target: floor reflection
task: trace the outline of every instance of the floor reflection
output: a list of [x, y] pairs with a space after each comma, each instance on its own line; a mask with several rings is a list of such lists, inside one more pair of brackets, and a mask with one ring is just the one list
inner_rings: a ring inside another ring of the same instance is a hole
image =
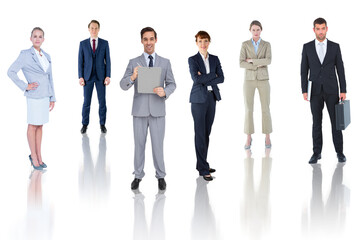
[[267, 232], [270, 226], [271, 220], [271, 209], [269, 201], [270, 187], [270, 178], [272, 163], [272, 158], [270, 157], [270, 153], [271, 149], [265, 149], [265, 157], [262, 158], [262, 162], [261, 175], [259, 186], [255, 188], [254, 171], [254, 159], [252, 156], [251, 150], [246, 150], [246, 154], [247, 156], [244, 160], [245, 177], [244, 186], [244, 194], [241, 209], [241, 220], [243, 229], [246, 234], [252, 239], [261, 239]]
[[196, 179], [197, 186], [196, 189], [195, 198], [194, 213], [192, 223], [192, 240], [200, 240], [202, 239], [207, 240], [216, 239], [216, 224], [215, 217], [212, 210], [210, 203], [207, 189], [207, 185], [209, 182], [204, 180], [202, 176], [201, 176]]
[[155, 197], [155, 201], [153, 206], [152, 217], [150, 227], [150, 231], [148, 231], [148, 227], [146, 219], [145, 210], [145, 205], [144, 201], [145, 197], [138, 189], [134, 191], [134, 219], [133, 240], [148, 240], [146, 239], [154, 240], [165, 240], [164, 214], [164, 209], [166, 196], [164, 195], [165, 191], [159, 191]]
[[110, 183], [110, 172], [107, 168], [106, 163], [106, 148], [107, 150], [105, 134], [100, 134], [99, 145], [99, 151], [95, 167], [93, 160], [90, 148], [90, 140], [87, 134], [83, 134], [82, 140], [83, 158], [83, 165], [80, 169], [79, 174], [79, 191], [82, 198], [87, 201], [92, 202], [101, 202], [107, 199], [109, 193]]
[[52, 238], [53, 220], [53, 210], [51, 206], [47, 203], [43, 203], [42, 190], [42, 176], [46, 171], [33, 170], [30, 176], [30, 181], [28, 189], [27, 204], [27, 212], [26, 227], [25, 236], [21, 239], [31, 239], [42, 240], [40, 239], [48, 240]]
[[344, 163], [338, 163], [333, 173], [330, 193], [325, 204], [323, 199], [322, 186], [322, 182], [323, 176], [320, 164], [312, 164], [313, 171], [312, 188], [312, 195], [310, 203], [310, 209], [306, 208], [304, 209], [302, 223], [303, 234], [308, 235], [318, 234], [321, 235], [327, 235], [332, 237], [341, 236], [345, 226], [346, 214], [347, 207], [349, 206], [350, 194], [349, 188], [343, 184], [343, 171]]

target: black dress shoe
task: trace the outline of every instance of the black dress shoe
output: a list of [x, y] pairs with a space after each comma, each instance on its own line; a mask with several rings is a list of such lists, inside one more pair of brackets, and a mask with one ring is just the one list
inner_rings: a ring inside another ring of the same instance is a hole
[[209, 168], [209, 172], [212, 173], [216, 172], [216, 170], [212, 168]]
[[158, 188], [161, 190], [165, 190], [166, 188], [166, 183], [164, 178], [160, 178], [159, 180], [158, 178]]
[[87, 130], [87, 125], [83, 125], [81, 129], [81, 134], [85, 134]]
[[203, 175], [205, 176], [203, 176], [204, 180], [208, 181], [212, 181], [213, 179], [213, 177], [211, 175], [207, 176]]
[[102, 133], [106, 133], [107, 131], [106, 127], [104, 126], [106, 125], [102, 125], [100, 126], [101, 130]]
[[131, 184], [131, 189], [134, 190], [138, 189], [139, 188], [139, 184], [141, 181], [141, 179], [139, 179], [135, 178]]
[[313, 154], [309, 162], [309, 164], [316, 164], [319, 159], [321, 159], [321, 154]]
[[345, 162], [346, 162], [346, 158], [344, 154], [342, 153], [337, 153], [338, 162], [342, 163]]

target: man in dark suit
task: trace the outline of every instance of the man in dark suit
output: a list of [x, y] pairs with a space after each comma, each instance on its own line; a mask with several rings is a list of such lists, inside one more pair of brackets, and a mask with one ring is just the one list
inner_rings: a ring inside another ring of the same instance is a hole
[[[343, 153], [343, 139], [342, 132], [336, 129], [335, 106], [339, 101], [339, 99], [346, 100], [346, 86], [345, 73], [339, 44], [330, 41], [326, 39], [326, 34], [328, 30], [326, 19], [319, 18], [314, 21], [314, 31], [316, 35], [316, 39], [308, 43], [304, 44], [303, 48], [301, 66], [301, 83], [303, 96], [306, 101], [310, 98], [310, 104], [313, 117], [313, 128], [312, 132], [313, 142], [313, 154], [309, 162], [311, 164], [317, 163], [317, 160], [321, 159], [322, 143], [322, 112], [325, 101], [331, 121], [333, 141], [337, 156], [339, 162], [345, 162], [346, 159]], [[308, 86], [310, 80], [312, 82], [311, 95], [312, 96], [308, 96]], [[340, 86], [340, 98], [339, 93], [338, 81]]]
[[106, 118], [106, 101], [105, 97], [106, 89], [105, 87], [110, 83], [110, 79], [111, 67], [109, 45], [107, 41], [97, 37], [100, 30], [100, 22], [93, 20], [89, 23], [88, 27], [91, 37], [80, 42], [78, 62], [78, 72], [80, 85], [84, 87], [84, 101], [82, 111], [82, 122], [83, 126], [81, 130], [82, 134], [86, 133], [87, 127], [89, 123], [89, 118], [92, 94], [94, 86], [96, 86], [97, 95], [99, 103], [99, 115], [101, 132], [106, 134], [107, 130], [105, 126]]

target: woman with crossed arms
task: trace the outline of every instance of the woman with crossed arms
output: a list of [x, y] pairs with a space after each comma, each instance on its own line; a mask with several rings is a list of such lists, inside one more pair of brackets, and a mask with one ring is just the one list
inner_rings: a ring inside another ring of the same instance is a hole
[[262, 130], [263, 134], [266, 134], [265, 141], [265, 148], [271, 148], [270, 134], [272, 131], [272, 124], [269, 104], [270, 106], [270, 90], [268, 69], [267, 65], [271, 64], [271, 48], [270, 43], [263, 40], [259, 37], [262, 31], [262, 26], [260, 22], [255, 20], [251, 22], [249, 31], [250, 30], [252, 37], [250, 40], [243, 42], [240, 55], [240, 67], [245, 69], [245, 78], [243, 88], [245, 107], [245, 122], [244, 131], [247, 136], [247, 140], [244, 147], [246, 150], [251, 148], [252, 140], [251, 134], [254, 134], [253, 112], [255, 88], [257, 88], [259, 93], [262, 111]]
[[215, 172], [215, 169], [210, 168], [207, 158], [210, 134], [215, 115], [216, 102], [221, 100], [219, 89], [217, 85], [224, 82], [224, 77], [221, 65], [218, 57], [208, 53], [208, 49], [211, 39], [209, 34], [204, 31], [199, 31], [195, 37], [196, 45], [198, 46], [199, 52], [188, 59], [190, 74], [193, 81], [193, 84], [190, 96], [191, 110], [194, 121], [195, 139], [195, 147], [197, 159], [197, 163], [196, 168], [206, 181], [210, 181], [214, 178], [209, 174]]
[[[56, 99], [55, 98], [51, 64], [51, 57], [40, 48], [44, 40], [44, 32], [40, 27], [35, 27], [31, 33], [30, 42], [31, 40], [33, 46], [29, 49], [21, 51], [20, 55], [10, 67], [8, 71], [8, 75], [15, 84], [23, 91], [27, 99], [27, 120], [28, 124], [27, 135], [29, 145], [31, 153], [29, 159], [34, 169], [41, 170], [47, 166], [42, 160], [41, 150], [42, 132], [42, 126], [49, 121], [49, 113], [54, 107]], [[17, 74], [21, 69], [26, 79], [26, 82], [20, 79]]]

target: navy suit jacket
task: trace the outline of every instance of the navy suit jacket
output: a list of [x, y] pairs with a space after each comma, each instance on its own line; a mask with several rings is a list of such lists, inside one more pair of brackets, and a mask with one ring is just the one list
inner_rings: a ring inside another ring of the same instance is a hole
[[[109, 46], [108, 41], [98, 38], [98, 45], [95, 52], [96, 54], [96, 71], [98, 79], [102, 81], [107, 77], [111, 77], [111, 66]], [[89, 38], [80, 42], [78, 62], [78, 72], [79, 78], [84, 78], [85, 81], [89, 80], [92, 70], [93, 62], [92, 51], [92, 47], [90, 43], [90, 39]]]
[[[221, 101], [221, 96], [217, 84], [224, 82], [224, 77], [221, 65], [218, 57], [210, 54], [209, 55], [210, 74], [206, 74], [206, 70], [204, 62], [199, 52], [197, 54], [189, 58], [188, 60], [190, 72], [193, 82], [193, 84], [190, 96], [190, 103], [205, 103], [207, 98], [207, 86], [211, 86], [215, 95], [217, 101]], [[197, 75], [199, 71], [202, 75]]]
[[302, 93], [306, 93], [308, 88], [308, 80], [312, 81], [312, 86], [311, 93], [316, 95], [321, 93], [321, 86], [322, 84], [324, 93], [329, 94], [339, 94], [338, 80], [339, 78], [340, 90], [341, 93], [346, 93], [346, 84], [344, 67], [343, 63], [339, 44], [332, 42], [328, 40], [327, 45], [327, 49], [323, 64], [321, 64], [317, 54], [315, 44], [315, 40], [311, 41], [311, 42], [304, 44], [303, 48], [301, 66], [301, 81]]

